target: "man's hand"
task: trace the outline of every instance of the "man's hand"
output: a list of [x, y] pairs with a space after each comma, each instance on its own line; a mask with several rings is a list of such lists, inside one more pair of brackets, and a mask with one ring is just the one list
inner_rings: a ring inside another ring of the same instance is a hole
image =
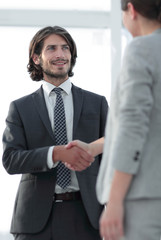
[[[66, 148], [69, 149], [70, 149], [75, 146], [83, 150], [91, 156], [92, 156], [92, 154], [89, 147], [89, 144], [86, 143], [79, 140], [75, 140], [71, 142], [66, 145]], [[79, 171], [74, 168], [76, 167], [66, 162], [65, 164], [66, 166], [67, 167], [72, 170], [77, 171]], [[90, 162], [90, 164], [89, 167], [91, 164]]]
[[53, 162], [55, 163], [58, 161], [62, 161], [65, 165], [71, 169], [76, 171], [80, 171], [84, 170], [91, 165], [91, 164], [94, 160], [94, 159], [91, 154], [87, 152], [81, 148], [80, 148], [76, 146], [72, 146], [71, 148], [66, 148], [68, 147], [61, 145], [63, 146], [55, 146], [53, 152]]

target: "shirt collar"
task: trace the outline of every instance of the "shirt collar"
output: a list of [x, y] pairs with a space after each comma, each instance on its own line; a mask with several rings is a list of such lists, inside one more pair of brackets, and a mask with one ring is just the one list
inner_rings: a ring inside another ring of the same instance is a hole
[[[71, 91], [72, 84], [71, 83], [70, 78], [68, 78], [65, 82], [58, 86], [63, 89], [66, 94], [69, 95]], [[48, 96], [50, 96], [51, 91], [56, 87], [56, 86], [48, 82], [44, 81], [43, 82], [43, 86], [42, 86], [44, 91], [45, 91]]]

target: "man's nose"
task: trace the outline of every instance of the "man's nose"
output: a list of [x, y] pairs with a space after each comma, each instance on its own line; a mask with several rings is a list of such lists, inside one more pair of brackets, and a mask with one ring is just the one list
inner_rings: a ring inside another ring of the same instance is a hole
[[62, 49], [60, 48], [57, 49], [55, 55], [56, 53], [56, 58], [64, 58], [64, 53]]

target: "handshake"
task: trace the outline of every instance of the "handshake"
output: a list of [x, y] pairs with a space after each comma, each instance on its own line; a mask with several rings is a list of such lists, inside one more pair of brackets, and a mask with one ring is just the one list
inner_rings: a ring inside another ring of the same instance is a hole
[[55, 163], [58, 161], [62, 161], [65, 165], [67, 167], [72, 170], [76, 171], [80, 171], [84, 170], [90, 166], [94, 161], [94, 157], [99, 154], [102, 153], [104, 141], [104, 138], [100, 138], [100, 139], [88, 144], [84, 142], [77, 140], [71, 142], [64, 146], [65, 145], [59, 146], [55, 146], [53, 152], [53, 162]]

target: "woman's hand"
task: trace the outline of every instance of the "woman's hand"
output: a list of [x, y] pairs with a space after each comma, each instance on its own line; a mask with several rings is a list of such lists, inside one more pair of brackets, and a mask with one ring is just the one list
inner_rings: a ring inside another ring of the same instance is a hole
[[[77, 147], [83, 150], [89, 154], [90, 156], [92, 155], [90, 151], [89, 144], [86, 143], [79, 140], [75, 140], [71, 142], [66, 145], [66, 148], [69, 149], [73, 147]], [[68, 163], [65, 163], [65, 166], [72, 170], [77, 171], [79, 170], [72, 165]], [[92, 162], [91, 162], [88, 167], [90, 166]], [[94, 162], [94, 159], [93, 160]]]
[[133, 180], [133, 175], [116, 170], [115, 169], [113, 176], [113, 178], [111, 184], [111, 188], [109, 194], [107, 207], [105, 211], [103, 213], [100, 219], [100, 231], [101, 235], [104, 239], [105, 240], [121, 240], [124, 235], [124, 203], [127, 192], [131, 184], [132, 178]]
[[83, 149], [85, 151], [89, 152], [90, 151], [89, 144], [86, 143], [79, 140], [75, 140], [71, 142], [66, 145], [67, 150], [68, 149], [74, 146], [76, 146]]
[[124, 235], [123, 223], [124, 213], [124, 208], [122, 203], [118, 203], [108, 203], [106, 209], [104, 210], [100, 219], [100, 233], [103, 239], [106, 240], [121, 240], [121, 239]]
[[[102, 154], [104, 142], [104, 137], [103, 137], [101, 138], [100, 138], [90, 143], [86, 143], [82, 141], [78, 140], [75, 140], [71, 142], [66, 145], [66, 148], [69, 149], [73, 147], [77, 147], [83, 150], [87, 153], [93, 157], [94, 157], [100, 154], [101, 152]], [[78, 169], [76, 169], [71, 165], [66, 163], [65, 165], [70, 169], [75, 171]]]

